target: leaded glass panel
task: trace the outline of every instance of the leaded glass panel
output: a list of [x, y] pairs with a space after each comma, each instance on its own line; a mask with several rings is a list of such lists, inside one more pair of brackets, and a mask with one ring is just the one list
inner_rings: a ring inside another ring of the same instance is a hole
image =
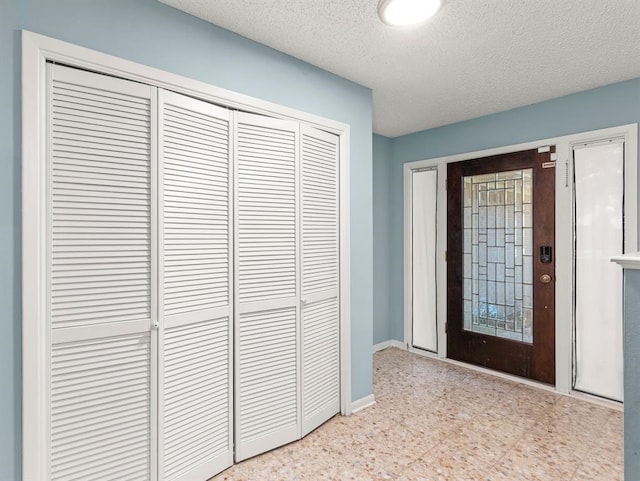
[[532, 266], [533, 262], [532, 219], [532, 168], [512, 171], [463, 177], [464, 213], [463, 217], [464, 239], [463, 271], [464, 329], [470, 331], [529, 343], [533, 342]]

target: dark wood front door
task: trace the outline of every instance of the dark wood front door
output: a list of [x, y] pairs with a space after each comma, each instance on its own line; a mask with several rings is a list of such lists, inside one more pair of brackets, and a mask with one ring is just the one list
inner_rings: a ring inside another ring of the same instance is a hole
[[531, 150], [448, 164], [447, 318], [447, 354], [449, 358], [470, 363], [551, 384], [555, 383], [555, 166], [550, 154], [556, 150], [552, 147], [546, 152]]

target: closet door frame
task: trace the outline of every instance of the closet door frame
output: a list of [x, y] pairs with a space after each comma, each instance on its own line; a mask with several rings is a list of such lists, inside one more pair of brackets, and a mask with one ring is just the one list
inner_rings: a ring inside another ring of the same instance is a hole
[[234, 92], [148, 66], [23, 30], [22, 35], [22, 300], [22, 327], [22, 411], [23, 479], [47, 479], [48, 462], [48, 403], [42, 389], [48, 382], [50, 336], [45, 322], [47, 314], [46, 186], [47, 182], [46, 157], [46, 63], [50, 61], [144, 83], [238, 110], [294, 120], [337, 135], [340, 139], [339, 194], [340, 282], [340, 368], [341, 414], [347, 415], [352, 413], [351, 387], [350, 262], [350, 234], [349, 169], [350, 125]]

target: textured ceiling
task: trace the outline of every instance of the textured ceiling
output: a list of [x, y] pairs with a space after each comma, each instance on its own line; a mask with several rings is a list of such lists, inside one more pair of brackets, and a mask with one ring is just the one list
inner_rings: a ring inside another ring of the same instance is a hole
[[427, 23], [408, 29], [390, 28], [381, 23], [376, 16], [377, 0], [159, 0], [193, 15], [368, 87], [373, 90], [374, 132], [392, 137], [481, 116], [640, 76], [640, 0], [447, 0], [436, 16]]

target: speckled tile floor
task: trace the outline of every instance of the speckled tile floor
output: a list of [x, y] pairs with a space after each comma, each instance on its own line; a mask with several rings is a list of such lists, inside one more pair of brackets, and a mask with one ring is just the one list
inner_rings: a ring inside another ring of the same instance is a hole
[[577, 399], [534, 388], [419, 356], [397, 349], [388, 349], [374, 355], [374, 389], [376, 405], [348, 417], [337, 416], [301, 440], [234, 466], [212, 479], [216, 481], [356, 480], [451, 481], [623, 481], [622, 412]]

